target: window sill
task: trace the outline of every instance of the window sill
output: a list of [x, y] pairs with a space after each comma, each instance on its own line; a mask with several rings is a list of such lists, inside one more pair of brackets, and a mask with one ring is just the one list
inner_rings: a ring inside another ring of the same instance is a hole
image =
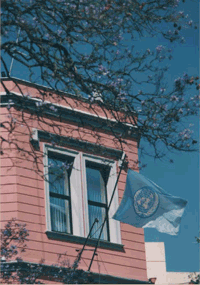
[[[86, 239], [85, 237], [76, 236], [74, 235], [61, 233], [49, 231], [46, 231], [46, 234], [49, 239], [52, 239], [64, 241], [81, 244], [84, 244]], [[99, 247], [102, 248], [119, 251], [124, 251], [124, 245], [120, 244], [112, 243], [113, 242], [103, 241], [101, 240], [99, 243]], [[90, 246], [96, 246], [97, 239], [93, 239], [89, 238], [87, 242], [87, 245]]]

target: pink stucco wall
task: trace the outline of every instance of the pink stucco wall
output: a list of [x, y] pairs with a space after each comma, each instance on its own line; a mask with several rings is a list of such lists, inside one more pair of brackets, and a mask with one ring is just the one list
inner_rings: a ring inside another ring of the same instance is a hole
[[[77, 254], [76, 249], [81, 249], [83, 245], [61, 241], [49, 239], [46, 234], [45, 199], [44, 182], [42, 177], [43, 171], [43, 159], [42, 155], [43, 145], [42, 141], [40, 142], [41, 150], [34, 153], [29, 140], [29, 128], [35, 128], [53, 133], [57, 132], [58, 134], [96, 143], [94, 131], [89, 128], [83, 128], [65, 121], [60, 122], [54, 119], [46, 118], [43, 120], [38, 120], [36, 116], [28, 113], [23, 113], [23, 118], [21, 112], [13, 108], [10, 111], [17, 122], [13, 131], [9, 135], [6, 129], [3, 130], [3, 135], [15, 144], [5, 142], [3, 146], [5, 151], [1, 161], [1, 220], [3, 223], [9, 220], [10, 218], [15, 217], [21, 222], [25, 222], [30, 234], [26, 252], [22, 256], [25, 261], [38, 262], [43, 258], [46, 264], [54, 264], [57, 260], [57, 254], [67, 252], [67, 255], [72, 263]], [[124, 244], [124, 252], [98, 248], [98, 263], [96, 257], [92, 267], [92, 272], [99, 272], [99, 264], [101, 273], [127, 278], [143, 280], [147, 281], [146, 259], [145, 254], [144, 233], [143, 229], [140, 229], [121, 223], [121, 230], [122, 244]], [[131, 165], [137, 158], [137, 142], [132, 139], [127, 141], [124, 145], [125, 150]], [[60, 103], [61, 105], [74, 107], [80, 110], [89, 112], [88, 105], [76, 99], [67, 98]], [[114, 143], [112, 135], [108, 133], [99, 132], [100, 139], [99, 143], [107, 147], [120, 148], [119, 143]], [[25, 93], [35, 97], [42, 97], [36, 88], [20, 84], [20, 89]], [[92, 255], [92, 251], [84, 251], [83, 256], [84, 261], [81, 261], [80, 268], [87, 270]], [[122, 198], [126, 180], [126, 173], [122, 172], [118, 185], [119, 201]], [[4, 82], [10, 91], [14, 91], [20, 93], [19, 88], [12, 82]], [[2, 108], [1, 113], [2, 121], [10, 120], [7, 108]], [[57, 102], [56, 96], [51, 95], [47, 100]], [[96, 112], [102, 116], [103, 112], [100, 108], [96, 107]], [[24, 150], [25, 151], [18, 151], [16, 145]], [[108, 112], [107, 117], [113, 117]], [[37, 164], [34, 159], [38, 157]], [[56, 126], [60, 126], [59, 130]], [[86, 247], [91, 249], [94, 247]], [[2, 88], [1, 92], [5, 91]]]

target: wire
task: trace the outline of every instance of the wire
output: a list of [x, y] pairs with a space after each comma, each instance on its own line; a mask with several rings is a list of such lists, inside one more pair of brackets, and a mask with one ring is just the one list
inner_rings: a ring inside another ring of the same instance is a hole
[[105, 263], [102, 258], [100, 253], [99, 255], [101, 260], [106, 272], [107, 272], [108, 275], [108, 272], [106, 268]]
[[88, 265], [82, 256], [81, 260], [82, 259], [86, 266], [87, 268], [88, 266]]
[[92, 237], [93, 237], [100, 228], [102, 227], [103, 223], [101, 223], [101, 224], [92, 235], [89, 236]]
[[[96, 234], [96, 233], [102, 226], [104, 222], [103, 221], [100, 225], [92, 235], [89, 236], [92, 237]], [[113, 218], [108, 218], [108, 220], [111, 220]]]
[[[13, 66], [14, 58], [12, 57], [10, 68], [9, 73], [9, 77], [11, 74], [12, 68]], [[16, 45], [18, 43], [21, 30], [21, 28], [19, 28], [17, 37], [16, 41]]]
[[98, 258], [98, 254], [97, 256], [97, 261], [99, 273], [99, 285], [100, 283], [100, 266]]

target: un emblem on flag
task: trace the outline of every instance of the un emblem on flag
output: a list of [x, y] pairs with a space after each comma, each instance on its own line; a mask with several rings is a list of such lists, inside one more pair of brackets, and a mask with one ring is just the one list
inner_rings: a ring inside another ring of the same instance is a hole
[[158, 194], [154, 191], [153, 191], [151, 187], [146, 186], [144, 187], [143, 187], [137, 191], [136, 192], [134, 196], [134, 207], [135, 211], [140, 217], [145, 218], [152, 216], [156, 211], [158, 207], [159, 203], [159, 198]]

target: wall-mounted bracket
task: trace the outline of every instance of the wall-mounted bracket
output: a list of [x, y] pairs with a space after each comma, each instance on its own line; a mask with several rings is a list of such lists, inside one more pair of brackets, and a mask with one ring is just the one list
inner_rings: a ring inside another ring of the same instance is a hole
[[35, 128], [33, 128], [32, 131], [32, 135], [30, 141], [35, 150], [39, 150], [40, 148], [39, 143], [38, 130]]

